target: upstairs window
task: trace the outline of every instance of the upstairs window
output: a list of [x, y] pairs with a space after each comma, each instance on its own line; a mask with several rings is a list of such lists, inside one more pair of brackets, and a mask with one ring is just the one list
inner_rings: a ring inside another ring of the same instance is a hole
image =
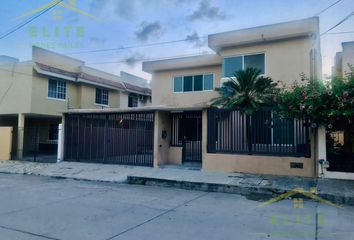
[[265, 54], [261, 53], [263, 54], [257, 54], [240, 56], [232, 57], [227, 57], [223, 59], [223, 77], [233, 77], [235, 71], [246, 69], [248, 67], [252, 67], [257, 68], [261, 70], [261, 74], [265, 74]]
[[96, 92], [95, 103], [97, 104], [104, 105], [108, 105], [108, 90], [99, 88], [96, 88]]
[[49, 98], [62, 99], [66, 99], [66, 82], [64, 81], [59, 80], [49, 79], [48, 84], [48, 96]]
[[135, 94], [130, 93], [128, 99], [128, 107], [138, 107], [138, 96], [139, 95]]
[[173, 84], [174, 88], [174, 92], [191, 92], [206, 91], [213, 90], [214, 88], [214, 75], [212, 74], [199, 74], [201, 75], [181, 76], [177, 76], [173, 78], [174, 82]]

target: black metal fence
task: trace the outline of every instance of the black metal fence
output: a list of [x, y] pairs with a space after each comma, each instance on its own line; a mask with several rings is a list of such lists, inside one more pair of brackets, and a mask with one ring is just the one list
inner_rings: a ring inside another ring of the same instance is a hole
[[242, 153], [266, 155], [297, 156], [310, 157], [310, 145], [309, 128], [307, 122], [303, 119], [299, 120], [295, 119], [283, 119], [278, 117], [269, 109], [263, 109], [248, 117], [240, 110], [234, 110], [208, 109], [208, 138], [207, 149], [209, 153]]
[[135, 112], [133, 113], [116, 113], [94, 114], [68, 114], [65, 118], [64, 160], [69, 161], [95, 162], [121, 164], [148, 166], [153, 166], [153, 143], [154, 121], [154, 112]]

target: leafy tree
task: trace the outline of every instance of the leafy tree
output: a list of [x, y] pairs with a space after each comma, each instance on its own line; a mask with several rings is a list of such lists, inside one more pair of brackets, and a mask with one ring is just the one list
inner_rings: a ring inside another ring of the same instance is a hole
[[261, 75], [261, 70], [255, 68], [249, 67], [244, 70], [239, 70], [234, 72], [234, 77], [232, 77], [219, 88], [216, 89], [220, 96], [212, 99], [212, 106], [230, 110], [239, 108], [246, 116], [246, 133], [249, 153], [252, 150], [250, 116], [260, 108], [268, 105], [272, 102], [277, 90], [276, 85], [271, 78]]

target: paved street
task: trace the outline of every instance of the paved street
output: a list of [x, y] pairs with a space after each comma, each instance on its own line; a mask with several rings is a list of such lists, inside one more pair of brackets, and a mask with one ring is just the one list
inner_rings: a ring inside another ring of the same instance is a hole
[[285, 200], [255, 209], [262, 201], [252, 201], [236, 194], [212, 193], [165, 188], [89, 182], [33, 176], [5, 174], [0, 174], [0, 239], [106, 239], [247, 239], [354, 239], [353, 229], [354, 219], [354, 208], [346, 206], [339, 208], [307, 200]]

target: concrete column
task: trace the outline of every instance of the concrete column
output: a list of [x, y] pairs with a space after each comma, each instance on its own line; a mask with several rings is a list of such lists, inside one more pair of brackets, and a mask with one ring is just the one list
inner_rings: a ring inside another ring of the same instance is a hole
[[204, 169], [204, 165], [207, 152], [207, 111], [205, 108], [202, 112], [202, 169]]
[[[317, 155], [316, 163], [318, 167], [318, 176], [321, 176], [322, 170], [322, 168], [320, 164], [319, 165], [319, 160], [322, 159], [327, 160], [326, 145], [326, 128], [324, 127], [319, 127], [317, 131], [317, 135], [316, 139], [317, 139], [316, 143]], [[323, 169], [323, 173], [325, 173], [327, 169]]]
[[24, 130], [25, 120], [25, 116], [23, 113], [19, 113], [18, 116], [18, 123], [17, 140], [17, 158], [18, 160], [22, 160], [23, 159], [23, 155], [24, 137]]
[[159, 112], [157, 111], [155, 111], [154, 122], [154, 134], [153, 151], [153, 167], [156, 168], [158, 167], [159, 157]]
[[65, 148], [64, 142], [65, 134], [65, 114], [63, 114], [62, 117], [62, 121], [60, 125], [59, 126], [60, 132], [59, 130], [60, 137], [58, 139], [58, 149], [59, 151], [59, 143], [61, 146], [60, 152], [58, 151], [58, 157], [57, 162], [63, 161], [64, 160]]

